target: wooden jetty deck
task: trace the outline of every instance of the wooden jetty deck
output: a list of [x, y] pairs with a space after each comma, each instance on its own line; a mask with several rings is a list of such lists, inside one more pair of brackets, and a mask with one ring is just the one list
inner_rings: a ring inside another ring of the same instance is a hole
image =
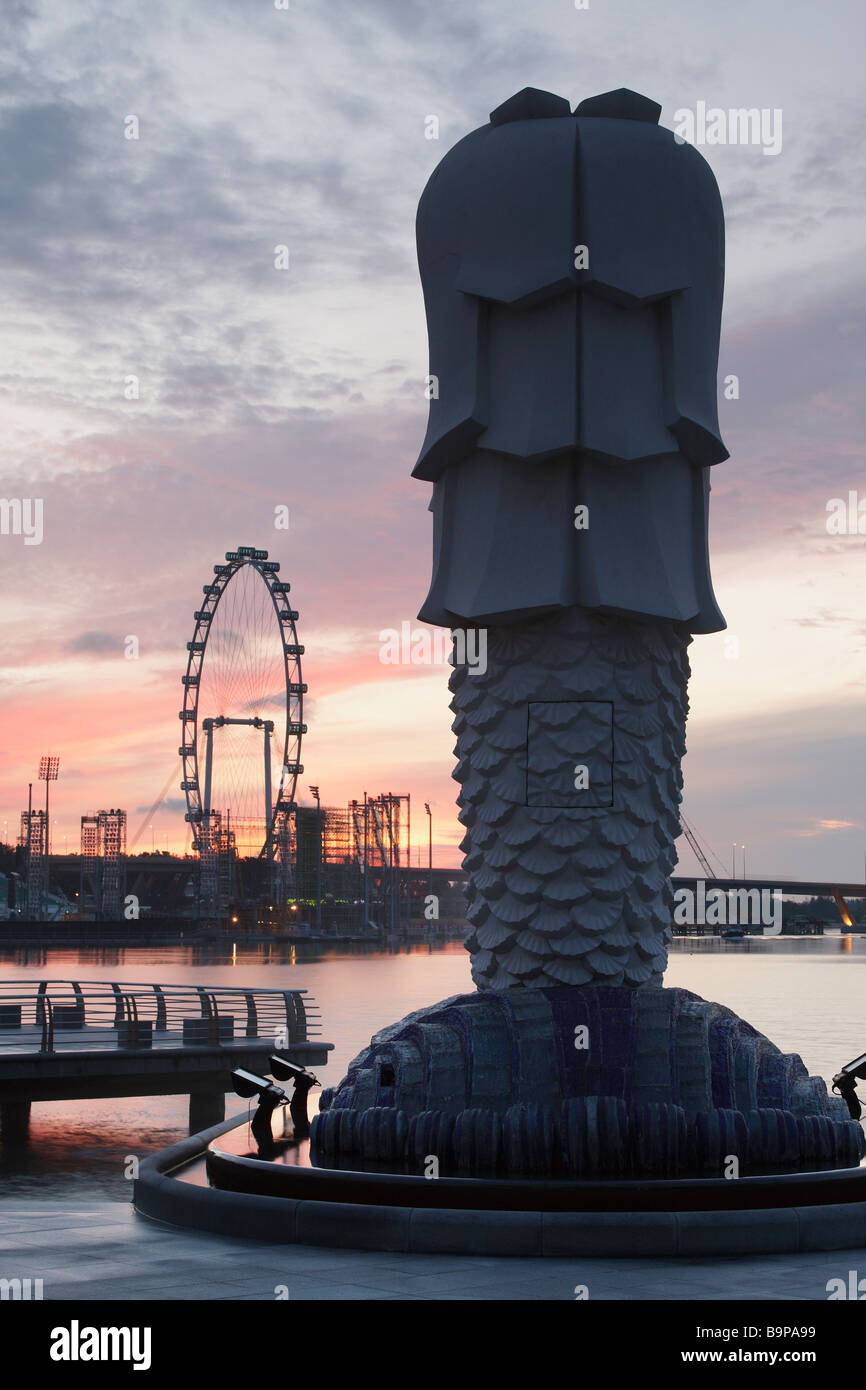
[[15, 980], [0, 982], [0, 1135], [6, 1143], [26, 1140], [31, 1102], [138, 1095], [190, 1094], [190, 1133], [212, 1125], [224, 1116], [224, 1094], [231, 1089], [231, 1072], [239, 1066], [267, 1073], [273, 1052], [303, 1066], [324, 1066], [333, 1045], [320, 1040], [319, 1012], [307, 991], [217, 986], [168, 985], [119, 981]]

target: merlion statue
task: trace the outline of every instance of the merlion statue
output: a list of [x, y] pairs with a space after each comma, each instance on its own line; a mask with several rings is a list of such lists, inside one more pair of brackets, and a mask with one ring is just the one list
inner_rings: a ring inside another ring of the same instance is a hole
[[494, 110], [489, 125], [464, 138], [436, 168], [420, 201], [416, 231], [430, 338], [431, 415], [414, 476], [433, 482], [434, 553], [432, 586], [419, 616], [430, 623], [487, 629], [485, 674], [458, 665], [451, 680], [470, 905], [472, 973], [478, 986], [658, 983], [665, 968], [684, 738], [689, 635], [724, 628], [709, 576], [707, 537], [710, 467], [726, 458], [717, 420], [716, 377], [724, 269], [724, 220], [714, 174], [698, 152], [658, 125], [659, 105], [625, 89], [583, 101], [572, 115], [565, 99], [529, 88]]
[[429, 423], [414, 476], [433, 483], [433, 580], [420, 616], [431, 623], [478, 630], [472, 665], [456, 661], [450, 681], [472, 933], [467, 941], [477, 990], [419, 1011], [377, 1033], [336, 1088], [324, 1092], [310, 1133], [316, 1162], [422, 1172], [430, 1154], [456, 1175], [725, 1176], [733, 1154], [748, 1173], [859, 1164], [864, 1134], [826, 1084], [725, 1007], [662, 985], [672, 912], [671, 871], [679, 825], [690, 637], [724, 628], [710, 581], [707, 540], [710, 469], [727, 457], [717, 421], [716, 378], [723, 282], [723, 217], [715, 179], [701, 155], [658, 125], [659, 106], [625, 89], [570, 106], [562, 97], [528, 88], [506, 102], [441, 160], [421, 198], [416, 229], [430, 340]]

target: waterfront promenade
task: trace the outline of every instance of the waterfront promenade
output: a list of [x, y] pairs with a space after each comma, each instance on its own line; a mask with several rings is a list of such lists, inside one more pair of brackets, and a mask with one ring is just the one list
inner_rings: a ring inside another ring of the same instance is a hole
[[42, 1278], [45, 1301], [273, 1301], [279, 1297], [293, 1300], [574, 1301], [576, 1286], [585, 1286], [589, 1300], [808, 1300], [826, 1301], [828, 1279], [848, 1279], [849, 1270], [866, 1276], [866, 1249], [754, 1258], [685, 1260], [488, 1258], [334, 1250], [318, 1247], [270, 1245], [167, 1228], [137, 1216], [128, 1203], [90, 1198], [78, 1201], [9, 1199], [0, 1205], [0, 1278]]
[[306, 990], [77, 980], [0, 979], [0, 1139], [27, 1137], [32, 1102], [135, 1096], [189, 1094], [189, 1130], [192, 1134], [222, 1120], [234, 1068], [269, 1069], [273, 1050], [300, 1066], [325, 1066], [333, 1046], [320, 1040], [319, 1010]]

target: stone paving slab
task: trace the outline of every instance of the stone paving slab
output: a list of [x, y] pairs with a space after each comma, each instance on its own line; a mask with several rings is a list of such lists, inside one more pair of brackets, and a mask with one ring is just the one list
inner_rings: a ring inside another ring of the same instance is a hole
[[866, 1278], [866, 1249], [804, 1254], [690, 1259], [536, 1258], [438, 1255], [274, 1245], [171, 1228], [139, 1218], [128, 1204], [106, 1200], [34, 1202], [18, 1199], [0, 1203], [0, 1277], [43, 1277], [45, 1300], [180, 1301], [274, 1301], [276, 1285], [287, 1284], [291, 1301], [573, 1301], [575, 1285], [587, 1285], [590, 1300], [825, 1301], [828, 1278], [847, 1278], [849, 1269]]

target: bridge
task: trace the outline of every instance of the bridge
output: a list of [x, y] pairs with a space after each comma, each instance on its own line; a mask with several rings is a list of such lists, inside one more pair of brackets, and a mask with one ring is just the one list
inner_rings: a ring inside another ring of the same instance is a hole
[[773, 879], [741, 878], [718, 876], [707, 873], [699, 878], [691, 877], [673, 876], [671, 881], [674, 891], [683, 888], [696, 893], [698, 883], [703, 882], [708, 890], [712, 888], [727, 891], [754, 890], [771, 893], [778, 892], [783, 896], [826, 897], [834, 900], [839, 911], [843, 930], [851, 928], [854, 924], [847, 906], [847, 898], [866, 897], [866, 883], [845, 882], [840, 880], [829, 881], [799, 880], [783, 878]]
[[224, 1119], [226, 1092], [232, 1089], [230, 1075], [237, 1066], [268, 1072], [274, 1051], [301, 1066], [323, 1066], [333, 1045], [321, 1041], [318, 1009], [306, 990], [97, 981], [15, 980], [0, 982], [0, 1137], [6, 1142], [23, 1142], [27, 1136], [32, 1101], [155, 1095], [188, 1094], [190, 1134]]
[[696, 877], [673, 876], [671, 881], [675, 890], [680, 887], [694, 889], [698, 882], [703, 881], [706, 885], [725, 889], [754, 889], [771, 891], [778, 890], [784, 896], [825, 897], [834, 898], [838, 895], [845, 897], [866, 897], [866, 883], [847, 882], [836, 880], [824, 882], [815, 880], [798, 880], [783, 878], [767, 879], [715, 876], [707, 874]]

